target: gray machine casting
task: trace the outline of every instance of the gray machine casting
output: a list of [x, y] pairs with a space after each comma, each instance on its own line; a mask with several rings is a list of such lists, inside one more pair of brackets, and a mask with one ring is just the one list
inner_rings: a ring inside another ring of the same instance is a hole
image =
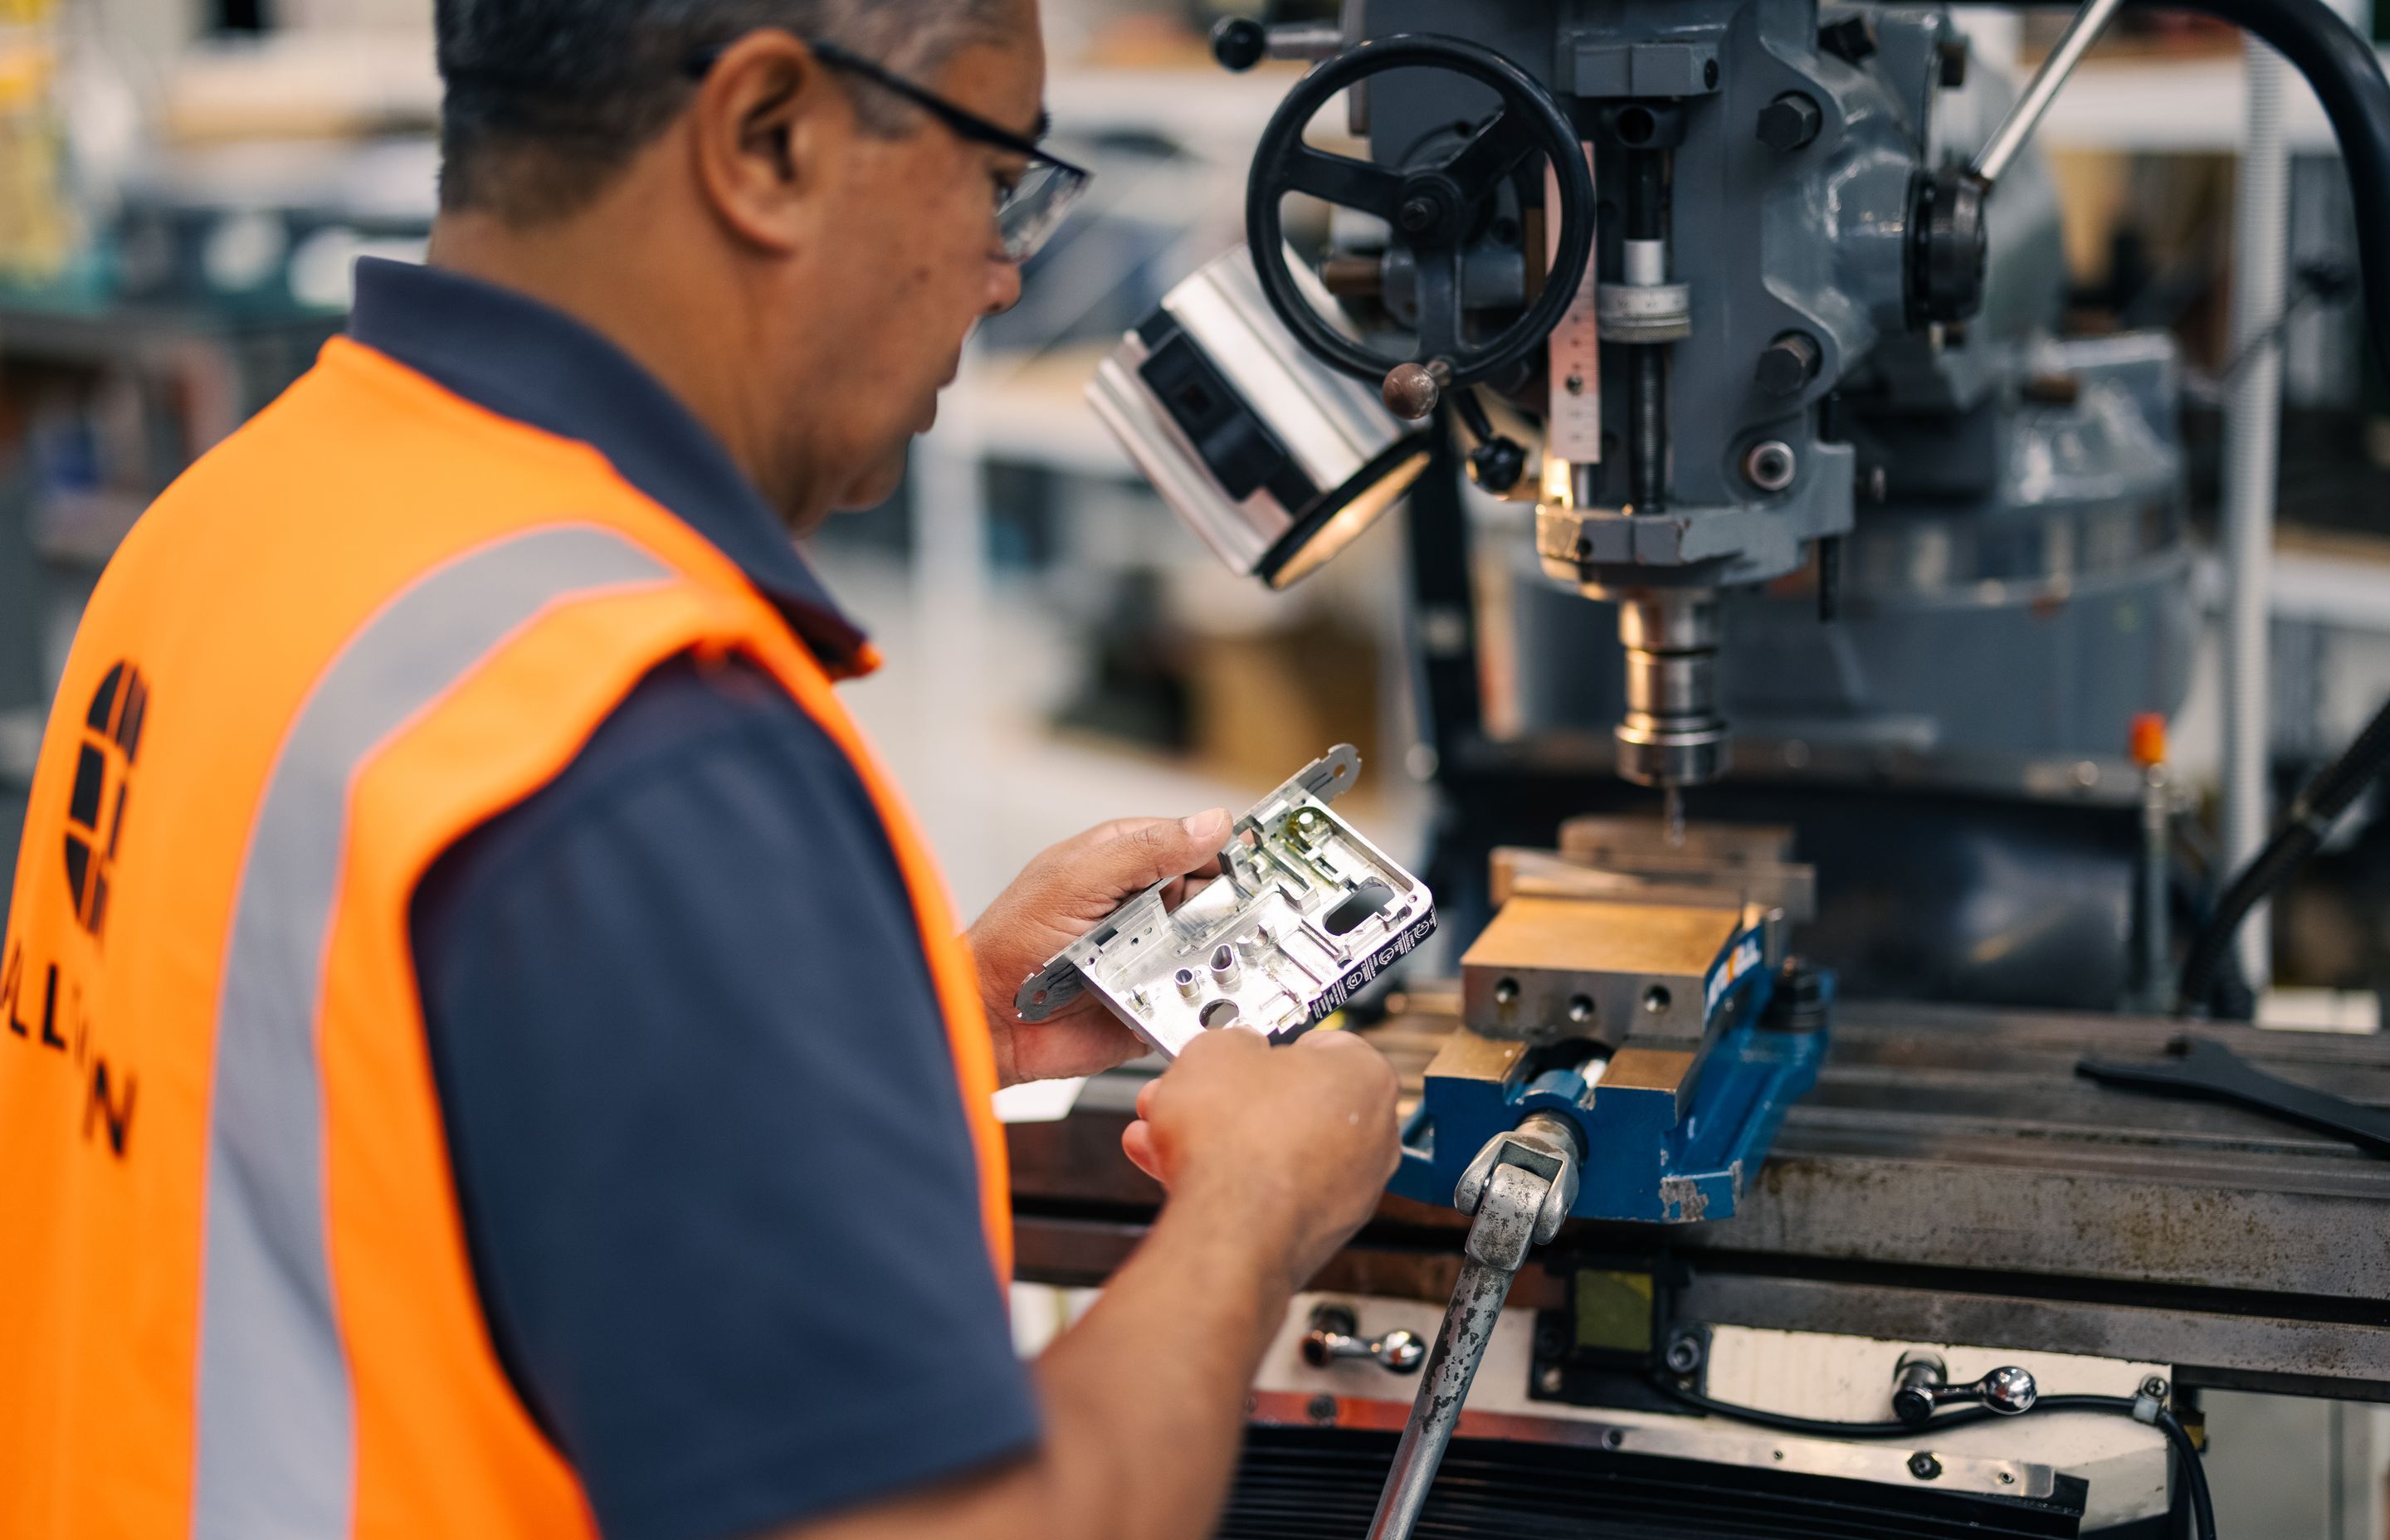
[[[1564, 322], [1542, 357], [1485, 376], [1474, 388], [1547, 427], [1544, 472], [1485, 490], [1537, 503], [1533, 564], [1550, 582], [1520, 585], [1521, 692], [1531, 730], [1613, 725], [1620, 774], [1668, 789], [1716, 779], [1729, 764], [1729, 721], [1785, 770], [1881, 751], [2062, 759], [2116, 755], [2132, 712], [2173, 709], [2186, 688], [2191, 624], [2171, 343], [2158, 333], [2058, 342], [2064, 263], [2055, 197], [2042, 162], [2003, 133], [1995, 188], [1963, 167], [2013, 96], [2010, 83], [1970, 65], [1964, 36], [1937, 7], [1821, 7], [1804, 0], [1506, 0], [1461, 7], [1425, 0], [1356, 0], [1339, 31], [1241, 32], [1219, 49], [1231, 64], [1266, 51], [1349, 58], [1392, 37], [1452, 36], [1505, 58], [1543, 87], [1578, 129], [1590, 157], [1598, 212], [1588, 287], [1596, 346]], [[1409, 67], [1360, 81], [1344, 99], [1376, 164], [1417, 178], [1452, 162], [1500, 105], [1474, 78]], [[1457, 291], [1463, 343], [1500, 331], [1535, 298], [1536, 243], [1554, 218], [1531, 158], [1459, 242]], [[1370, 340], [1408, 336], [1437, 252], [1407, 241], [1402, 222], [1340, 216], [1318, 271]], [[1386, 385], [1390, 405], [1434, 399], [1433, 360]], [[1568, 405], [1589, 395], [1600, 414], [1565, 428]]]

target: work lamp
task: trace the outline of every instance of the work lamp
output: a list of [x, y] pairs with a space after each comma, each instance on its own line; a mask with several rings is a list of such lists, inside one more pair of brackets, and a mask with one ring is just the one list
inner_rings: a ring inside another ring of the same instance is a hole
[[[1283, 591], [1337, 555], [1399, 498], [1424, 468], [1429, 455], [1427, 432], [1393, 417], [1371, 390], [1321, 362], [1287, 330], [1262, 293], [1246, 247], [1223, 254], [1173, 289], [1101, 364], [1088, 390], [1090, 403], [1164, 501], [1232, 568]], [[1304, 263], [1288, 263], [1318, 310], [1330, 313], [1332, 302]]]

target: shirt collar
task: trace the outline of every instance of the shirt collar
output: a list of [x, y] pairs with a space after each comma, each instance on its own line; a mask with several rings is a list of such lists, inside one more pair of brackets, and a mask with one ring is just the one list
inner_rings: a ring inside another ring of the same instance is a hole
[[367, 257], [358, 261], [349, 335], [487, 410], [593, 446], [632, 484], [677, 516], [726, 555], [777, 608], [829, 669], [841, 674], [867, 671], [874, 658], [865, 635], [840, 610], [772, 510], [707, 429], [648, 371], [600, 334], [571, 316], [525, 295], [443, 269]]

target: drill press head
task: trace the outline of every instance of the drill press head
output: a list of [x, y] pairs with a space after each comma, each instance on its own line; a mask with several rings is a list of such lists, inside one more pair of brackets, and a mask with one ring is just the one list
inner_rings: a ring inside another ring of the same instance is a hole
[[[2029, 160], [2007, 174], [1997, 207], [1947, 160], [1970, 128], [1936, 134], [1937, 103], [1966, 86], [1966, 40], [1945, 12], [1796, 0], [1579, 0], [1456, 9], [1442, 0], [1373, 0], [1343, 8], [1342, 27], [1232, 28], [1218, 53], [1231, 69], [1271, 56], [1314, 60], [1258, 140], [1245, 200], [1252, 302], [1239, 308], [1237, 337], [1197, 337], [1215, 365], [1192, 395], [1152, 376], [1152, 336], [1187, 327], [1198, 293], [1175, 292], [1107, 367], [1099, 404], [1167, 499], [1239, 565], [1281, 588], [1315, 568], [1340, 532], [1394, 499], [1422, 444], [1451, 436], [1492, 496], [1535, 502], [1535, 558], [1545, 578], [1616, 608], [1625, 687], [1614, 727], [1616, 769], [1628, 781], [1671, 789], [1715, 781], [1728, 759], [1719, 638], [1751, 591], [1817, 570], [1821, 588], [1861, 500], [1886, 500], [1886, 463], [1926, 466], [1925, 496], [1998, 494], [1997, 469], [1959, 487], [1946, 448], [2013, 406], [2030, 344], [2057, 314], [2064, 278], [2053, 194]], [[1310, 450], [1316, 421], [1347, 417], [1360, 402], [1368, 430], [1343, 432], [1335, 462]], [[1333, 205], [1325, 250], [1305, 250], [1301, 203]], [[1988, 120], [2007, 92], [1998, 81], [1968, 91], [1960, 114]], [[1299, 355], [1317, 379], [1288, 379], [1246, 365], [1274, 353]], [[1755, 675], [1799, 668], [1780, 648], [1748, 661]]]

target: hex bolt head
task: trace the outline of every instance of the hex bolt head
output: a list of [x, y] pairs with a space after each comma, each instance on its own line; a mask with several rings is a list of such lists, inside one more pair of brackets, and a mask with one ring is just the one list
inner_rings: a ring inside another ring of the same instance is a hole
[[1943, 1465], [1932, 1452], [1920, 1450], [1911, 1455], [1908, 1462], [1908, 1469], [1917, 1479], [1926, 1481], [1934, 1480], [1943, 1473]]
[[1757, 140], [1778, 153], [1789, 153], [1808, 145], [1818, 136], [1822, 125], [1822, 111], [1815, 100], [1805, 93], [1791, 90], [1775, 97], [1761, 109], [1754, 123]]
[[1945, 89], [1959, 89], [1966, 83], [1971, 50], [1966, 37], [1945, 38], [1937, 43], [1938, 83]]
[[1792, 396], [1804, 390], [1818, 374], [1823, 354], [1818, 340], [1806, 332], [1790, 331], [1778, 336], [1760, 353], [1754, 367], [1754, 380], [1763, 391], [1776, 396]]
[[1820, 50], [1838, 56], [1852, 64], [1858, 64], [1877, 51], [1877, 41], [1872, 21], [1863, 14], [1847, 14], [1821, 25], [1817, 35]]

